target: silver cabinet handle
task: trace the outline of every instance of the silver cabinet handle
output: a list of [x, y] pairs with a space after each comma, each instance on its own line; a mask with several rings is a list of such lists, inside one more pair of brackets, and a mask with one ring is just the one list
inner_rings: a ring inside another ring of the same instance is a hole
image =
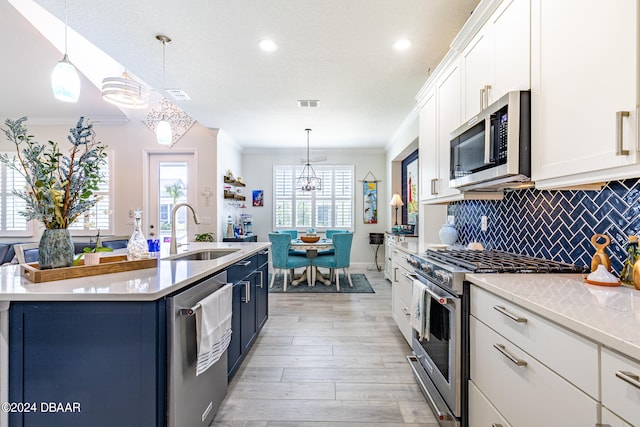
[[489, 105], [489, 96], [491, 88], [491, 85], [485, 85], [484, 89], [485, 91], [485, 107], [486, 109]]
[[637, 375], [627, 371], [616, 371], [615, 375], [620, 379], [626, 382], [634, 387], [638, 389], [640, 389], [640, 376]]
[[393, 280], [394, 284], [396, 282], [398, 282], [397, 276], [398, 268], [396, 267], [394, 267]]
[[480, 111], [482, 111], [485, 107], [485, 89], [484, 87], [480, 89]]
[[247, 266], [251, 264], [251, 261], [247, 260], [243, 260], [245, 261], [240, 261], [234, 264], [234, 265], [243, 266]]
[[251, 295], [250, 294], [250, 282], [248, 281], [240, 281], [242, 282], [237, 282], [245, 286], [245, 292], [244, 299], [241, 301], [249, 304]]
[[406, 316], [410, 316], [411, 314], [410, 310], [408, 308], [404, 307], [401, 308], [403, 309], [401, 309]]
[[494, 306], [493, 308], [497, 311], [516, 322], [520, 323], [524, 323], [528, 322], [526, 318], [520, 317], [507, 311], [505, 307], [501, 306]]
[[492, 423], [491, 427], [503, 427], [503, 425], [498, 423]]
[[505, 346], [497, 343], [492, 346], [495, 348], [517, 366], [527, 366], [527, 362], [523, 360], [519, 359], [511, 354], [507, 351]]
[[629, 117], [630, 114], [629, 111], [617, 111], [616, 114], [616, 155], [618, 156], [625, 155], [629, 155], [629, 150], [623, 149], [623, 117]]
[[260, 255], [268, 255], [269, 251], [268, 253], [268, 250], [263, 250], [257, 253]]
[[431, 180], [431, 195], [436, 195], [438, 194], [436, 186], [438, 178], [434, 178], [432, 179]]
[[263, 288], [263, 271], [259, 270], [254, 271], [259, 274], [260, 274], [260, 277], [258, 287]]

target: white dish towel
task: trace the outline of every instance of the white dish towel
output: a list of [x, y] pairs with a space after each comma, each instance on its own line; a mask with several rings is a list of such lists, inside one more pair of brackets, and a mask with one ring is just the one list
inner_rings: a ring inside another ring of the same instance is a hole
[[410, 323], [413, 329], [417, 331], [420, 342], [424, 339], [429, 340], [430, 320], [430, 298], [427, 298], [427, 287], [422, 283], [414, 279], [413, 284]]
[[197, 303], [195, 312], [196, 318], [197, 354], [196, 376], [200, 375], [220, 359], [228, 347], [231, 337], [232, 292], [232, 284], [226, 284], [221, 289], [206, 297]]

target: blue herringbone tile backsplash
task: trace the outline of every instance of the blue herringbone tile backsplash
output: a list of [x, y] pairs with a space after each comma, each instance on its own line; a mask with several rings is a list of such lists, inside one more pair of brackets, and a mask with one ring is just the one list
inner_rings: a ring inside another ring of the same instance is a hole
[[[607, 248], [614, 271], [619, 272], [626, 257], [625, 244], [629, 235], [640, 234], [640, 179], [610, 182], [601, 191], [543, 191], [532, 189], [506, 192], [503, 201], [467, 201], [452, 203], [448, 208], [448, 215], [455, 215], [455, 224], [459, 234], [458, 243], [465, 245], [473, 241], [481, 242], [487, 249], [496, 249], [582, 265], [590, 265], [592, 256], [595, 250], [590, 241], [591, 237], [597, 233], [609, 235], [612, 244]], [[485, 233], [481, 231], [481, 215], [487, 215], [489, 227]]]

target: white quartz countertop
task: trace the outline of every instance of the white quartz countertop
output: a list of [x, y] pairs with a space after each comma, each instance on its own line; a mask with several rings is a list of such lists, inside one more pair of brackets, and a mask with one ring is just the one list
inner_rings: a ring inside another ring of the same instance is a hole
[[[212, 260], [188, 261], [182, 260], [178, 261], [164, 259], [168, 255], [168, 245], [162, 248], [161, 257], [156, 268], [151, 268], [56, 281], [33, 283], [20, 275], [19, 265], [0, 266], [0, 301], [152, 301], [174, 292], [194, 282], [217, 272], [270, 246], [270, 242], [215, 242], [213, 243], [190, 243], [180, 248], [179, 253], [210, 249], [238, 249], [231, 254]], [[103, 256], [110, 256], [107, 251]]]
[[582, 275], [570, 274], [469, 274], [465, 277], [476, 285], [515, 303], [605, 346], [616, 350], [640, 361], [640, 291], [623, 286], [617, 287], [608, 287], [584, 284]]

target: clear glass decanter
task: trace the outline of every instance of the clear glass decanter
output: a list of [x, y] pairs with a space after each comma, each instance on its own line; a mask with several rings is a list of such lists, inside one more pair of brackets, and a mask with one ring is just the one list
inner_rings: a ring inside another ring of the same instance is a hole
[[147, 241], [141, 230], [141, 211], [137, 208], [134, 213], [134, 230], [127, 245], [127, 260], [135, 260], [144, 259], [149, 257]]

